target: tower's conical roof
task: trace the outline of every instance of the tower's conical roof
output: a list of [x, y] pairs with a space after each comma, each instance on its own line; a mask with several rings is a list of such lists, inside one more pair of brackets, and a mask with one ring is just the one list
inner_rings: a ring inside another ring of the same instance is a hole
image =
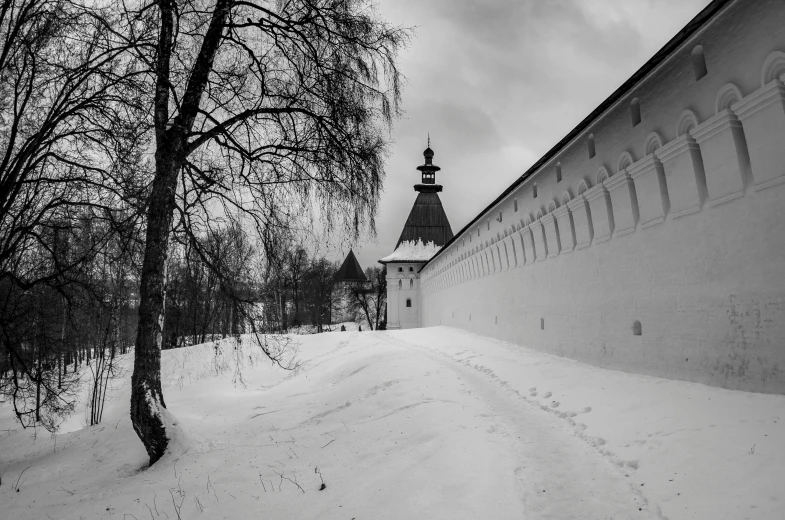
[[416, 242], [420, 240], [425, 244], [432, 242], [439, 246], [443, 246], [453, 237], [453, 233], [440, 199], [437, 192], [419, 192], [395, 248], [405, 241]]
[[334, 277], [334, 282], [366, 282], [367, 279], [361, 267], [352, 250], [350, 250], [341, 267], [336, 273]]

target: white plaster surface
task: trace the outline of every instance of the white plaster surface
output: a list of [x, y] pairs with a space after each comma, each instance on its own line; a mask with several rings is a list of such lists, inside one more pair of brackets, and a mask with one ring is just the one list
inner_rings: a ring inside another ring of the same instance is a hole
[[[620, 101], [499, 203], [487, 209], [487, 216], [502, 214], [504, 219], [482, 217], [424, 267], [421, 275], [421, 324], [454, 326], [605, 367], [762, 392], [785, 392], [785, 182], [785, 118], [779, 65], [785, 46], [785, 2], [770, 0], [750, 2], [738, 0], [728, 6]], [[521, 236], [525, 264], [502, 272], [493, 269], [485, 239], [500, 233]], [[549, 200], [561, 200], [566, 189], [578, 194], [568, 205], [573, 229], [566, 230], [563, 212], [543, 217]], [[484, 266], [479, 275], [455, 281], [449, 259], [464, 254], [469, 262]], [[697, 43], [704, 47], [708, 73], [696, 81], [689, 55]], [[632, 96], [641, 100], [642, 122], [632, 128], [628, 110]], [[574, 254], [562, 254], [561, 236], [577, 238]], [[595, 136], [596, 156], [588, 158], [585, 139], [590, 132]], [[642, 322], [642, 336], [632, 336], [631, 327], [635, 320]], [[626, 168], [605, 180], [605, 173], [620, 165]], [[561, 165], [563, 181], [556, 181], [555, 164]], [[460, 240], [471, 235], [475, 244]], [[537, 197], [531, 191], [536, 181]]]

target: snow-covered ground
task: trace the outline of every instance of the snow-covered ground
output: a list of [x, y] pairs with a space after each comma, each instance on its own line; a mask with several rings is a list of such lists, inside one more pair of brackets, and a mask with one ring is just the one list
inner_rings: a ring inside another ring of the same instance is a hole
[[165, 401], [185, 434], [171, 453], [151, 469], [128, 420], [128, 371], [98, 426], [82, 428], [83, 413], [66, 422], [56, 440], [40, 430], [37, 439], [14, 424], [9, 407], [0, 408], [0, 519], [178, 519], [206, 518], [329, 519], [444, 518], [523, 519], [780, 519], [785, 517], [785, 396], [753, 394], [604, 370], [449, 328], [436, 328], [385, 332], [338, 332], [296, 337], [302, 368], [293, 373], [270, 367], [252, 347], [223, 348], [217, 358], [211, 344], [162, 353]]

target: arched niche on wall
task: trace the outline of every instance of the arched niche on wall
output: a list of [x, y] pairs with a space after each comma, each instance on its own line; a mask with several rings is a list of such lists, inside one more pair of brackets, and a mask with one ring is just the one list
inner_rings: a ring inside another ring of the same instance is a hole
[[637, 126], [641, 121], [641, 111], [640, 102], [639, 98], [636, 97], [631, 100], [630, 104], [630, 108], [631, 122], [633, 127]]
[[625, 151], [621, 153], [618, 159], [617, 164], [617, 173], [627, 168], [633, 164], [633, 159], [630, 153]]
[[587, 145], [589, 158], [593, 158], [596, 154], [595, 139], [595, 137], [593, 133], [592, 133], [588, 135], [587, 140]]
[[567, 204], [572, 198], [572, 196], [569, 190], [567, 190], [562, 194], [561, 198], [561, 202], [562, 206]]
[[707, 69], [705, 57], [704, 49], [702, 45], [698, 45], [694, 47], [691, 53], [691, 59], [694, 73], [696, 81], [707, 75]]
[[525, 226], [530, 226], [534, 219], [533, 218], [531, 215], [527, 215], [526, 220]]
[[732, 83], [728, 83], [719, 89], [716, 99], [715, 106], [715, 115], [722, 111], [730, 108], [735, 103], [739, 101], [743, 98], [742, 94], [739, 88]]
[[543, 210], [541, 209], [537, 211], [536, 218], [537, 220], [541, 219], [544, 215]]
[[586, 192], [590, 187], [590, 183], [587, 179], [582, 179], [578, 186], [578, 190], [577, 192], [579, 196]]
[[554, 212], [558, 207], [558, 205], [555, 201], [551, 201], [549, 204], [547, 211], [549, 214]]
[[765, 86], [772, 81], [777, 80], [785, 82], [785, 60], [785, 52], [779, 51], [775, 51], [768, 55], [768, 56], [764, 62], [761, 73], [761, 86]]
[[687, 134], [692, 130], [698, 126], [699, 122], [697, 117], [692, 110], [686, 109], [680, 115], [677, 126], [677, 136], [681, 136]]
[[596, 184], [601, 184], [606, 180], [610, 177], [609, 176], [607, 169], [605, 167], [601, 167], [598, 171], [596, 175]]
[[660, 137], [657, 132], [652, 132], [648, 134], [644, 142], [644, 155], [647, 156], [651, 154], [662, 146], [662, 142]]

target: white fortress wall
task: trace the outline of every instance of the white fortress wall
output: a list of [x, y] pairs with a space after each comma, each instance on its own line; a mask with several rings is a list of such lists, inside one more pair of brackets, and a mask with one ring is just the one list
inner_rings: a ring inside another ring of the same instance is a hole
[[605, 367], [756, 391], [785, 393], [785, 181], [785, 84], [785, 1], [737, 0], [724, 8], [643, 79], [499, 203], [489, 208], [424, 267], [420, 275], [420, 321], [423, 326], [450, 325]]

